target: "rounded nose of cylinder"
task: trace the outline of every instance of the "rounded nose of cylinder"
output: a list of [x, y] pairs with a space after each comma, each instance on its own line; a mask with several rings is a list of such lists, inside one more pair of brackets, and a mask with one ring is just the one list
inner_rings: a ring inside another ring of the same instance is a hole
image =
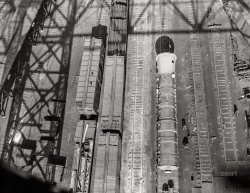
[[162, 53], [174, 53], [174, 44], [172, 39], [167, 36], [162, 36], [158, 38], [155, 45], [155, 49], [157, 54], [158, 55]]

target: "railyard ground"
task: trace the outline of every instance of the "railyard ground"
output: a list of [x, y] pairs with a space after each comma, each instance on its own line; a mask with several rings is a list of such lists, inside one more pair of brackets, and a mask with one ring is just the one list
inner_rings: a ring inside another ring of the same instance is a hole
[[[224, 40], [225, 56], [225, 60], [227, 68], [226, 74], [228, 79], [228, 86], [229, 100], [231, 105], [236, 104], [239, 110], [238, 116], [233, 115], [236, 124], [235, 136], [233, 140], [235, 141], [237, 156], [237, 161], [235, 160], [223, 157], [227, 150], [231, 148], [229, 144], [225, 143], [225, 135], [219, 125], [217, 119], [218, 115], [216, 99], [216, 86], [215, 73], [212, 68], [213, 60], [213, 51], [211, 51], [211, 33], [200, 33], [201, 49], [203, 59], [203, 72], [208, 118], [208, 126], [210, 139], [210, 147], [213, 169], [214, 191], [219, 193], [226, 192], [234, 193], [243, 192], [248, 192], [250, 183], [246, 179], [242, 180], [249, 170], [249, 158], [246, 154], [246, 149], [249, 145], [247, 136], [248, 132], [246, 128], [245, 111], [249, 109], [250, 103], [245, 101], [239, 101], [240, 93], [240, 89], [233, 72], [233, 65], [231, 57], [232, 52], [230, 38], [231, 33], [237, 39], [239, 47], [239, 53], [242, 58], [249, 58], [250, 54], [248, 52], [249, 46], [239, 32], [235, 31], [223, 9], [218, 9], [220, 5], [216, 2], [212, 7], [217, 10], [215, 18], [216, 22], [221, 24], [220, 28], [233, 29], [220, 35]], [[189, 84], [190, 76], [189, 72], [190, 70], [189, 59], [190, 55], [189, 34], [187, 33], [174, 34], [175, 52], [178, 58], [176, 66], [177, 82], [177, 108], [179, 148], [179, 159], [180, 169], [179, 173], [180, 181], [180, 192], [185, 193], [191, 193], [193, 188], [198, 186], [196, 185], [195, 147], [193, 139], [189, 140], [190, 145], [189, 149], [184, 149], [182, 143], [183, 137], [187, 135], [187, 131], [193, 129], [193, 125], [189, 121], [188, 117], [194, 116], [191, 105], [193, 98], [193, 94], [192, 89], [185, 87]], [[175, 21], [173, 26], [173, 30], [180, 29], [180, 26], [184, 27], [182, 17], [175, 17]], [[184, 130], [182, 129], [181, 118], [186, 118], [187, 130]], [[205, 29], [209, 23], [209, 19], [207, 17], [202, 25]], [[185, 6], [180, 6], [180, 10], [184, 13], [186, 10]], [[212, 135], [216, 137], [213, 143], [211, 139]], [[192, 183], [191, 178], [192, 174], [194, 177], [194, 182]], [[228, 113], [232, 113], [232, 106]], [[201, 191], [199, 188], [195, 191]], [[210, 3], [208, 1], [203, 3]]]

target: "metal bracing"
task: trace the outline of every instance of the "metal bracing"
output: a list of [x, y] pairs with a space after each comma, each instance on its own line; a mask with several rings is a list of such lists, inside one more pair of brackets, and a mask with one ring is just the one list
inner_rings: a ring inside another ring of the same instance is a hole
[[41, 35], [39, 30], [43, 30], [44, 22], [47, 17], [48, 17], [51, 6], [52, 0], [45, 0], [41, 5], [40, 9], [39, 9], [30, 29], [27, 34], [22, 46], [8, 74], [1, 87], [0, 94], [0, 114], [1, 116], [5, 116], [8, 103], [9, 99], [9, 97], [13, 97], [13, 89], [15, 88], [15, 84], [19, 84], [18, 83], [22, 78], [23, 73], [25, 70], [26, 65], [29, 60], [29, 56], [26, 51], [30, 50], [31, 49], [29, 45], [36, 45], [38, 39]]
[[[48, 116], [62, 116], [64, 113], [65, 98], [66, 76], [67, 71], [65, 66], [55, 70], [54, 69], [50, 75], [50, 70], [46, 68], [44, 64], [49, 62], [51, 58], [56, 56], [56, 52], [61, 48], [58, 46], [49, 44], [49, 43], [43, 40], [42, 32], [46, 19], [50, 20], [48, 17], [54, 1], [49, 0], [45, 0], [42, 4], [27, 34], [15, 61], [12, 66], [6, 79], [2, 85], [0, 92], [1, 93], [0, 106], [1, 107], [0, 112], [3, 117], [6, 113], [9, 99], [11, 97], [12, 101], [4, 145], [1, 158], [9, 164], [31, 173], [35, 166], [40, 172], [42, 176], [45, 180], [47, 176], [43, 161], [50, 155], [59, 151], [59, 140], [63, 121], [57, 122], [50, 119], [46, 124], [46, 120], [42, 122], [44, 113], [44, 108], [48, 109]], [[27, 134], [27, 132], [32, 134], [32, 129], [41, 134], [41, 138], [38, 142], [38, 148], [27, 157], [29, 151], [14, 143], [13, 140], [20, 132], [22, 137], [21, 143], [35, 137]], [[38, 39], [40, 40], [39, 44], [43, 44], [41, 48], [50, 48], [42, 54], [37, 53], [32, 47], [37, 45]], [[47, 137], [53, 137], [54, 140], [43, 140]], [[50, 85], [48, 88], [44, 88], [41, 84]], [[24, 165], [20, 165], [16, 158], [21, 161]], [[42, 83], [42, 79], [46, 79], [46, 83]], [[63, 64], [62, 59], [58, 59], [61, 64]], [[48, 30], [50, 26], [46, 26], [46, 30]], [[65, 53], [66, 57], [69, 54]], [[54, 170], [51, 177], [53, 177]], [[66, 48], [64, 50], [68, 52]]]
[[[28, 32], [22, 47], [20, 49], [20, 63], [14, 62], [11, 68], [9, 75], [2, 85], [1, 90], [0, 111], [3, 116], [9, 113], [7, 130], [5, 135], [4, 150], [1, 158], [13, 166], [33, 174], [36, 174], [45, 180], [53, 181], [57, 178], [55, 168], [47, 165], [48, 156], [52, 154], [60, 155], [60, 149], [67, 84], [68, 72], [70, 61], [72, 38], [79, 36], [79, 34], [73, 34], [74, 27], [79, 19], [83, 16], [86, 10], [95, 0], [88, 1], [86, 8], [80, 12], [76, 6], [69, 7], [75, 3], [68, 0], [59, 0], [55, 2], [51, 0], [45, 0], [42, 4]], [[31, 139], [36, 141], [37, 149], [33, 152], [13, 143], [13, 139], [20, 135], [22, 140], [26, 141]], [[62, 118], [59, 121], [53, 120], [53, 116]], [[16, 74], [22, 74], [22, 78], [17, 78]], [[85, 35], [92, 35], [83, 32], [80, 36]], [[8, 104], [12, 104], [9, 111]], [[59, 181], [64, 180], [60, 176]], [[13, 100], [9, 100], [11, 96]], [[71, 9], [71, 14], [68, 13]]]

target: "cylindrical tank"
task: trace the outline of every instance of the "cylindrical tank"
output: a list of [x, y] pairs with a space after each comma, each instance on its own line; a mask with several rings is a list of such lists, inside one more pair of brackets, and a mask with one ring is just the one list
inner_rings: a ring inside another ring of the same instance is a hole
[[162, 36], [157, 40], [156, 45], [156, 49], [157, 55], [156, 59], [157, 63], [158, 83], [158, 119], [157, 124], [158, 132], [158, 168], [161, 170], [170, 172], [174, 170], [178, 170], [178, 149], [176, 119], [176, 111], [175, 98], [176, 94], [175, 87], [175, 63], [177, 58], [174, 53], [174, 46], [173, 42], [170, 38], [166, 36]]

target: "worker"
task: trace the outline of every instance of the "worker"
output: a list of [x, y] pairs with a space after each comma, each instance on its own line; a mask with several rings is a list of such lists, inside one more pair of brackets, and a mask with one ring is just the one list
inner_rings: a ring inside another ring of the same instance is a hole
[[233, 106], [234, 110], [234, 115], [236, 115], [237, 117], [238, 113], [238, 110], [237, 105], [234, 104]]
[[184, 117], [182, 120], [182, 126], [183, 130], [186, 130], [186, 123]]
[[194, 177], [195, 176], [191, 175], [191, 182], [194, 186]]
[[185, 136], [183, 139], [182, 143], [184, 147], [184, 149], [187, 149], [188, 147], [188, 138]]

